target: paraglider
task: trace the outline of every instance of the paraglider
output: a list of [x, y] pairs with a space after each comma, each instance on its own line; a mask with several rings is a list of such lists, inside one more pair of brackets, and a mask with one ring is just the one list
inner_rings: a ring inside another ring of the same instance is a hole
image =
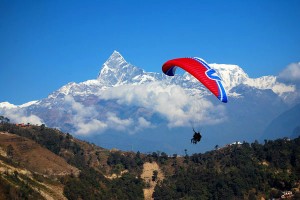
[[162, 70], [166, 75], [170, 76], [174, 76], [175, 74], [176, 68], [179, 67], [190, 73], [192, 75], [198, 80], [209, 90], [220, 100], [225, 103], [227, 102], [227, 95], [219, 77], [216, 73], [216, 71], [209, 66], [203, 59], [195, 57], [191, 58], [179, 58], [170, 60], [164, 63], [162, 67]]
[[[176, 68], [179, 67], [186, 71], [192, 75], [199, 81], [213, 94], [222, 102], [227, 103], [228, 100], [227, 95], [223, 86], [220, 78], [216, 73], [216, 71], [209, 66], [203, 59], [197, 57], [194, 57], [190, 58], [178, 58], [170, 60], [169, 60], [163, 64], [162, 69], [162, 70], [166, 75], [170, 76], [174, 76], [175, 74]], [[196, 132], [193, 127], [194, 134], [192, 140], [191, 138], [191, 143], [195, 144], [201, 140], [202, 136], [200, 132]]]
[[196, 144], [201, 141], [202, 135], [201, 136], [200, 132], [196, 132], [193, 127], [194, 134], [192, 140], [191, 138], [191, 143]]

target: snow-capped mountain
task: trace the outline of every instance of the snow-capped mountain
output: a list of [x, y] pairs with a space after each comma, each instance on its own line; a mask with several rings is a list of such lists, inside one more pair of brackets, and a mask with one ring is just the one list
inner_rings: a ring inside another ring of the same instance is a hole
[[[170, 153], [181, 151], [185, 147], [194, 151], [200, 151], [188, 143], [190, 136], [182, 133], [190, 131], [191, 126], [205, 130], [208, 136], [203, 139], [206, 143], [201, 150], [212, 148], [215, 144], [229, 143], [233, 141], [255, 139], [261, 134], [271, 120], [291, 106], [285, 102], [287, 97], [295, 91], [295, 86], [280, 83], [275, 76], [266, 76], [258, 78], [250, 78], [238, 65], [218, 64], [210, 64], [218, 73], [222, 80], [230, 101], [226, 104], [221, 103], [205, 88], [188, 73], [171, 77], [166, 76], [162, 73], [147, 72], [142, 69], [131, 64], [124, 59], [119, 52], [115, 51], [103, 65], [96, 79], [78, 83], [71, 82], [50, 94], [47, 98], [18, 106], [13, 105], [7, 102], [0, 103], [0, 115], [4, 115], [16, 122], [44, 123], [48, 126], [55, 127], [67, 132], [86, 138], [100, 145], [108, 147], [126, 148], [134, 146], [141, 151], [148, 151], [163, 150]], [[115, 138], [122, 139], [116, 143]], [[251, 131], [251, 135], [246, 134]]]
[[[141, 84], [149, 82], [166, 80], [170, 83], [180, 84], [182, 86], [186, 88], [190, 88], [191, 83], [198, 82], [192, 78], [192, 76], [186, 73], [184, 76], [179, 76], [174, 79], [167, 77], [160, 73], [155, 73], [147, 72], [129, 63], [123, 58], [119, 52], [114, 51], [108, 60], [104, 63], [100, 72], [97, 79], [103, 85], [109, 87], [122, 85], [127, 84]], [[286, 92], [294, 92], [295, 88], [293, 85], [286, 85], [282, 83], [277, 82], [277, 78], [274, 76], [265, 76], [258, 78], [250, 78], [243, 70], [243, 69], [236, 65], [220, 64], [209, 64], [219, 73], [226, 88], [229, 92], [233, 88], [241, 84], [249, 85], [258, 89], [270, 89], [277, 94], [281, 95]], [[191, 82], [188, 84], [183, 84], [183, 82]]]
[[162, 78], [162, 75], [157, 73], [148, 73], [141, 69], [125, 61], [125, 59], [121, 56], [119, 52], [115, 51], [112, 54], [109, 58], [103, 65], [101, 70], [97, 78], [98, 81], [105, 86], [110, 87], [112, 87], [127, 84], [143, 84], [143, 83], [155, 81]]
[[[77, 83], [71, 82], [61, 88], [50, 95], [49, 98], [54, 98], [60, 95], [82, 95], [99, 94], [103, 90], [113, 87], [117, 87], [123, 85], [139, 85], [159, 81], [164, 81], [165, 84], [177, 84], [186, 89], [194, 88], [203, 89], [203, 87], [192, 76], [187, 73], [182, 76], [175, 76], [175, 78], [165, 76], [162, 73], [146, 72], [142, 69], [135, 66], [129, 63], [123, 58], [119, 52], [115, 51], [103, 65], [98, 75], [97, 79], [85, 81], [86, 82]], [[287, 92], [294, 92], [295, 88], [293, 85], [286, 85], [277, 81], [276, 76], [265, 76], [252, 79], [243, 71], [243, 69], [236, 65], [220, 64], [210, 64], [219, 74], [229, 95], [231, 90], [231, 89], [242, 84], [250, 86], [259, 89], [270, 89], [280, 96], [281, 95]]]
[[229, 92], [233, 88], [237, 86], [242, 84], [250, 86], [259, 89], [270, 89], [275, 93], [279, 95], [281, 95], [287, 92], [294, 92], [295, 90], [295, 86], [291, 85], [286, 85], [277, 81], [277, 77], [273, 76], [265, 76], [257, 78], [250, 78], [243, 70], [243, 69], [236, 65], [220, 64], [209, 64], [213, 67], [212, 68], [216, 69], [222, 78], [222, 80], [225, 85], [225, 86]]

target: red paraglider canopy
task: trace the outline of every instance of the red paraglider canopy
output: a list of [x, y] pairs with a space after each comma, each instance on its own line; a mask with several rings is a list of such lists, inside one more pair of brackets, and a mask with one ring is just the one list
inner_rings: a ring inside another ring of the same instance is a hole
[[198, 80], [206, 87], [220, 100], [225, 103], [227, 102], [227, 95], [219, 77], [216, 73], [216, 71], [209, 66], [204, 60], [196, 57], [192, 58], [179, 58], [170, 60], [164, 63], [162, 67], [162, 70], [166, 75], [170, 76], [174, 76], [175, 74], [176, 68], [179, 67], [190, 73], [192, 75]]

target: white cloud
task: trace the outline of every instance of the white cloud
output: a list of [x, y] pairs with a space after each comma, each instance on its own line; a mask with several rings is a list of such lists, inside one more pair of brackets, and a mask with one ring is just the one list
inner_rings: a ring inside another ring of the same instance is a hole
[[107, 115], [107, 122], [109, 125], [109, 127], [119, 131], [126, 131], [128, 128], [129, 127], [133, 124], [133, 120], [131, 118], [127, 119], [121, 119], [118, 117], [117, 117], [115, 113], [108, 112], [106, 115]]
[[284, 80], [293, 82], [294, 81], [300, 81], [300, 62], [296, 63], [293, 63], [289, 65], [279, 74], [279, 78], [283, 79]]
[[72, 110], [75, 114], [75, 115], [81, 119], [84, 119], [85, 117], [89, 117], [97, 115], [97, 113], [94, 107], [90, 106], [90, 107], [82, 105], [81, 103], [75, 101], [73, 97], [69, 95], [68, 95], [66, 96], [65, 97], [65, 102], [71, 106]]
[[80, 103], [75, 101], [75, 100], [72, 96], [68, 95], [66, 96], [65, 97], [65, 101], [68, 105], [69, 103], [70, 108], [69, 112], [72, 112], [72, 119], [71, 117], [72, 123], [76, 129], [76, 133], [74, 134], [81, 135], [87, 135], [91, 134], [100, 133], [104, 131], [108, 128], [108, 125], [104, 122], [97, 119], [98, 114], [93, 106], [84, 106], [84, 105]]
[[142, 117], [139, 117], [138, 120], [138, 127], [145, 128], [150, 128], [151, 126], [151, 122], [148, 121]]
[[215, 106], [210, 102], [203, 98], [188, 95], [184, 89], [177, 85], [165, 85], [160, 82], [151, 83], [140, 85], [124, 85], [117, 87], [108, 89], [102, 92], [101, 98], [106, 99], [104, 100], [116, 99], [119, 104], [131, 105], [135, 105], [149, 109], [161, 115], [167, 119], [169, 127], [173, 127], [188, 126], [192, 123], [203, 122], [210, 124], [217, 123], [225, 119], [224, 106]]
[[139, 117], [136, 124], [135, 125], [133, 129], [134, 130], [132, 130], [128, 133], [132, 134], [140, 131], [141, 130], [149, 128], [155, 128], [155, 126], [151, 124], [151, 122], [146, 120], [145, 118], [141, 117]]
[[95, 119], [93, 119], [89, 121], [85, 123], [86, 122], [80, 121], [76, 121], [79, 123], [75, 124], [75, 125], [77, 129], [76, 134], [81, 135], [87, 135], [95, 133], [100, 133], [107, 129], [108, 125], [103, 122], [100, 121]]
[[[80, 135], [99, 134], [109, 129], [111, 129], [124, 132], [132, 129], [134, 125], [134, 120], [130, 118], [128, 119], [123, 119], [119, 118], [116, 114], [112, 112], [102, 113], [98, 113], [97, 109], [93, 106], [86, 106], [80, 103], [75, 101], [75, 99], [71, 96], [66, 96], [65, 101], [70, 107], [70, 112], [72, 112], [72, 122], [77, 130], [75, 134]], [[104, 119], [100, 120], [99, 118]]]
[[22, 123], [26, 124], [28, 123], [32, 124], [36, 124], [40, 125], [44, 123], [43, 122], [38, 116], [32, 114], [28, 115], [26, 115], [22, 109], [15, 108], [11, 108], [9, 109], [2, 109], [0, 113], [4, 116], [8, 118], [9, 118], [12, 123]]
[[[138, 113], [131, 113], [134, 115], [125, 118], [119, 110], [114, 110], [108, 109], [110, 112], [100, 112], [96, 105], [91, 105], [87, 106], [82, 103], [77, 101], [70, 95], [65, 95], [65, 103], [70, 117], [70, 121], [76, 130], [74, 134], [81, 135], [100, 134], [110, 129], [132, 134], [136, 133], [142, 130], [156, 127], [151, 123], [150, 119], [153, 113], [156, 113], [166, 120], [169, 127], [182, 127], [197, 123], [213, 124], [222, 121], [225, 117], [224, 106], [215, 106], [209, 101], [199, 96], [191, 96], [183, 89], [177, 85], [165, 85], [159, 82], [154, 82], [141, 85], [125, 85], [108, 89], [102, 92], [100, 98], [107, 100], [114, 100], [121, 105], [135, 106], [139, 107]], [[43, 124], [42, 120], [34, 115], [26, 116], [20, 108], [2, 109], [0, 113], [9, 118], [14, 122], [19, 123]]]

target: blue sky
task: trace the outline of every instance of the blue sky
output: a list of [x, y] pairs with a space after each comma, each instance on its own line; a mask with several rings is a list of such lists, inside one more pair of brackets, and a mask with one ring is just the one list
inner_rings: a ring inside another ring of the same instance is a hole
[[119, 51], [127, 61], [147, 71], [160, 72], [161, 66], [166, 60], [177, 57], [196, 56], [204, 58], [208, 63], [215, 63], [236, 64], [243, 68], [250, 77], [257, 77], [265, 75], [278, 75], [288, 64], [300, 61], [300, 0], [230, 0], [226, 1], [220, 0], [150, 0], [146, 1], [132, 0], [64, 1], [54, 0], [0, 0], [0, 102], [7, 101], [17, 105], [33, 100], [45, 98], [52, 92], [69, 82], [79, 82], [96, 78], [102, 65], [115, 49]]

